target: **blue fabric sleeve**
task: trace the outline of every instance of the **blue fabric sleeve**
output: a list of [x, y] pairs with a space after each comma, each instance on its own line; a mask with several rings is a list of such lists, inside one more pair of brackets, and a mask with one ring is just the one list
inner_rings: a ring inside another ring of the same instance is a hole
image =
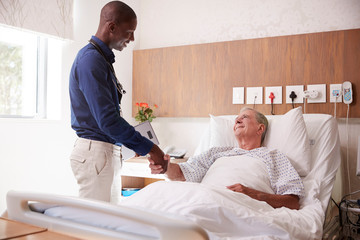
[[93, 54], [85, 54], [79, 61], [77, 71], [79, 82], [79, 87], [83, 94], [87, 102], [92, 115], [95, 119], [101, 131], [113, 139], [116, 143], [120, 143], [142, 155], [146, 155], [151, 150], [153, 143], [136, 131], [133, 126], [132, 126], [120, 116], [116, 104], [116, 100], [112, 99], [111, 88], [115, 87], [113, 82], [108, 80], [112, 78], [109, 74], [107, 63], [102, 59], [102, 55]]

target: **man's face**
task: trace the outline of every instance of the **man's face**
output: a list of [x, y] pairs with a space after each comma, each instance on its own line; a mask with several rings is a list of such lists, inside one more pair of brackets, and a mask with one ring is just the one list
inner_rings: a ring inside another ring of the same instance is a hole
[[111, 49], [115, 49], [119, 51], [122, 51], [127, 45], [130, 41], [134, 41], [134, 33], [136, 29], [137, 23], [137, 21], [138, 20], [134, 19], [129, 22], [118, 24], [115, 25], [115, 29], [113, 33], [113, 37], [111, 46], [110, 47]]
[[234, 131], [235, 136], [238, 137], [238, 136], [245, 137], [251, 137], [256, 136], [257, 133], [261, 124], [258, 123], [255, 117], [255, 112], [251, 110], [245, 110], [239, 114], [235, 120]]

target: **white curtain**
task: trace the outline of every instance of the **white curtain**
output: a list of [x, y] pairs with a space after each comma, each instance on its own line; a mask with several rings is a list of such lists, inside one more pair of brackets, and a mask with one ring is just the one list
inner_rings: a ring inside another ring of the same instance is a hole
[[30, 30], [68, 39], [72, 39], [73, 33], [73, 0], [0, 0], [0, 23], [3, 24]]

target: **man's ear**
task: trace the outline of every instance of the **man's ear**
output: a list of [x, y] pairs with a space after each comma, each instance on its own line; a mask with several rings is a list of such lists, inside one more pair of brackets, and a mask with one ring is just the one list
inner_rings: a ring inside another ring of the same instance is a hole
[[115, 31], [116, 24], [113, 22], [109, 22], [107, 27], [109, 32], [112, 33]]
[[265, 125], [263, 124], [259, 124], [258, 131], [257, 132], [260, 136], [265, 130]]

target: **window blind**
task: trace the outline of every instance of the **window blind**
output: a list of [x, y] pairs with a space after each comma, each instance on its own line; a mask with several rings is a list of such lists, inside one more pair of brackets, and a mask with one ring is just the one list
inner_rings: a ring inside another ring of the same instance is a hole
[[47, 34], [65, 39], [73, 39], [73, 18], [72, 14], [73, 10], [73, 0], [0, 0], [0, 24], [3, 24], [19, 28], [26, 29], [33, 31]]

